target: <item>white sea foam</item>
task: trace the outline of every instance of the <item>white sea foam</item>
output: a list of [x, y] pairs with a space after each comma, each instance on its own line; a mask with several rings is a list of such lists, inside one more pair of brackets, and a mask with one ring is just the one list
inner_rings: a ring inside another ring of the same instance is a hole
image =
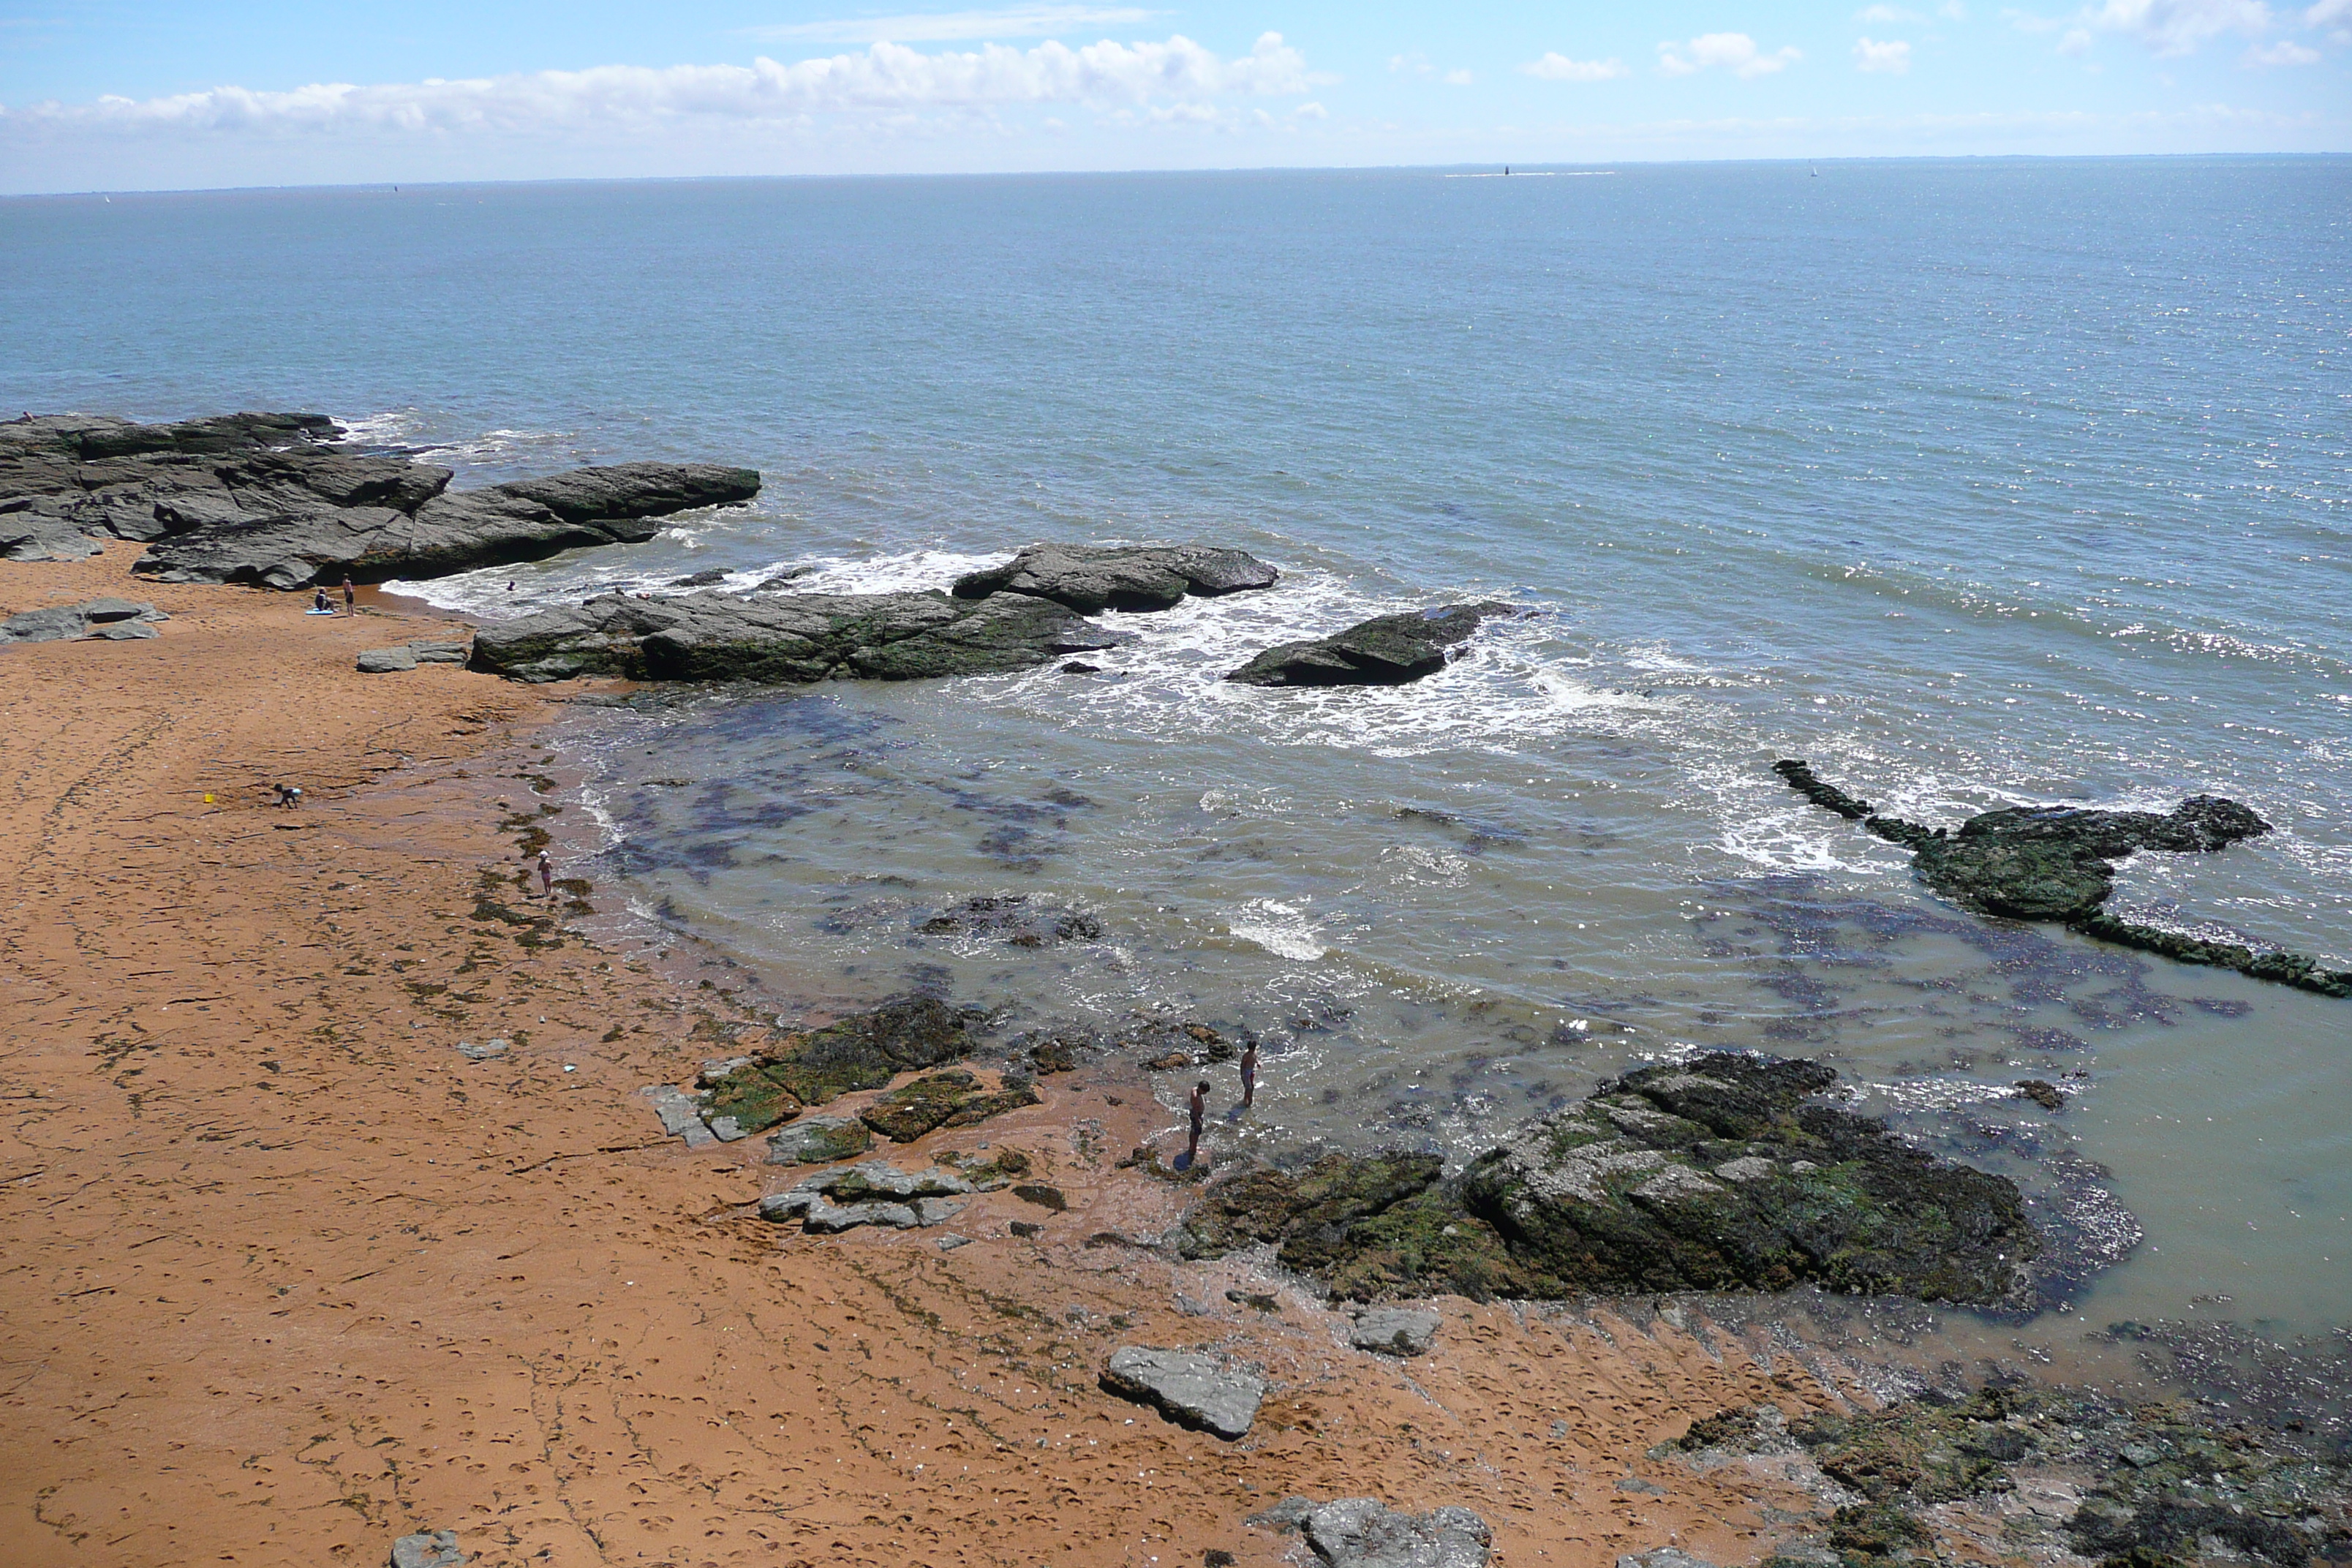
[[1266, 898], [1249, 900], [1227, 923], [1232, 936], [1251, 942], [1276, 955], [1297, 962], [1314, 962], [1324, 957], [1329, 950], [1319, 939], [1316, 929], [1297, 907]]

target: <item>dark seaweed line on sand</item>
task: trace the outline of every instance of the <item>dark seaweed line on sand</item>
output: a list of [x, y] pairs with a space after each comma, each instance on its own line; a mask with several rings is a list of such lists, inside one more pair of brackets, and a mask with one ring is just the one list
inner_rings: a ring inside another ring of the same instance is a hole
[[1776, 762], [1774, 771], [1807, 799], [1914, 853], [1916, 872], [1929, 887], [1979, 913], [2030, 920], [2054, 920], [2086, 936], [2190, 963], [2227, 968], [2261, 979], [2336, 998], [2352, 997], [2352, 971], [2328, 971], [2308, 955], [2206, 941], [2121, 920], [2102, 908], [2113, 890], [2113, 862], [2140, 848], [2207, 853], [2272, 831], [2269, 824], [2238, 803], [2208, 795], [2192, 796], [2169, 815], [2064, 808], [2007, 809], [1972, 816], [1956, 831], [1925, 826], [1877, 813], [1871, 805], [1820, 779], [1803, 759]]

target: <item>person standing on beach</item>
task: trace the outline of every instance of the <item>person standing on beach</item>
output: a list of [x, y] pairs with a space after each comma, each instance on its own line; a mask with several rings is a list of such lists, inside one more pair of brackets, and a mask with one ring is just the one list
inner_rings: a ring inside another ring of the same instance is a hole
[[1196, 1159], [1206, 1112], [1206, 1097], [1211, 1086], [1207, 1080], [1198, 1081], [1189, 1100], [1190, 1136], [1183, 1163], [1188, 1169]]
[[355, 613], [355, 588], [352, 580], [347, 574], [341, 582], [341, 592], [343, 603], [346, 613]]
[[551, 861], [546, 852], [542, 850], [536, 858], [542, 896], [552, 900], [552, 879]]
[[1254, 1100], [1258, 1057], [1258, 1043], [1253, 1038], [1247, 1042], [1240, 1058], [1240, 1072], [1244, 1092], [1240, 1107], [1245, 1110], [1250, 1108]]

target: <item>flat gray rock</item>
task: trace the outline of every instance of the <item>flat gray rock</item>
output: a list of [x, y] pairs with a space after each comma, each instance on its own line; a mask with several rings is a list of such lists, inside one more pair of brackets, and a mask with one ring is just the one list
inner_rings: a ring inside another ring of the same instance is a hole
[[1199, 546], [1114, 547], [1048, 544], [1028, 547], [1003, 564], [968, 574], [955, 582], [951, 591], [959, 599], [983, 599], [1002, 592], [1046, 599], [1088, 616], [1104, 610], [1152, 611], [1170, 608], [1189, 595], [1211, 596], [1273, 585], [1280, 575], [1275, 568], [1240, 550]]
[[804, 1210], [805, 1228], [810, 1234], [833, 1234], [869, 1224], [897, 1228], [913, 1228], [924, 1223], [915, 1208], [908, 1205], [876, 1201], [838, 1205], [818, 1194]]
[[358, 673], [388, 673], [410, 671], [417, 668], [418, 660], [414, 649], [405, 645], [361, 650], [356, 656], [355, 667]]
[[1395, 1512], [1373, 1499], [1344, 1499], [1317, 1507], [1307, 1514], [1300, 1526], [1318, 1561], [1330, 1568], [1486, 1568], [1490, 1557], [1491, 1531], [1478, 1514], [1460, 1507], [1441, 1507], [1421, 1516]]
[[1273, 687], [1403, 684], [1444, 669], [1454, 647], [1467, 640], [1485, 620], [1516, 613], [1511, 605], [1491, 603], [1452, 605], [1372, 618], [1320, 638], [1281, 645], [1261, 653], [1225, 678], [1237, 683]]
[[461, 1041], [455, 1047], [458, 1053], [474, 1061], [490, 1060], [504, 1057], [510, 1048], [510, 1042], [504, 1038], [490, 1038], [479, 1044]]
[[1173, 1423], [1231, 1441], [1247, 1433], [1266, 1387], [1262, 1378], [1244, 1371], [1228, 1369], [1214, 1355], [1128, 1346], [1113, 1351], [1099, 1381], [1107, 1393], [1152, 1406]]
[[1715, 1564], [1671, 1546], [1663, 1546], [1643, 1553], [1620, 1555], [1616, 1560], [1616, 1568], [1716, 1568]]
[[469, 640], [454, 640], [437, 641], [412, 641], [407, 647], [419, 663], [444, 663], [465, 664], [470, 657], [471, 645]]
[[651, 1101], [666, 1133], [681, 1138], [689, 1148], [709, 1147], [718, 1141], [700, 1117], [698, 1101], [671, 1086], [655, 1084], [638, 1091]]
[[903, 679], [1008, 672], [1036, 667], [1068, 653], [1102, 649], [1128, 639], [1055, 605], [1017, 596], [972, 604], [935, 592], [879, 595], [764, 595], [752, 598], [708, 592], [642, 600], [614, 595], [479, 630], [474, 642], [472, 668], [530, 682], [593, 675], [647, 680], [799, 683], [845, 678]]
[[835, 1117], [808, 1115], [785, 1126], [770, 1140], [766, 1163], [779, 1165], [829, 1163], [854, 1157], [871, 1149], [874, 1140], [871, 1131], [856, 1116]]
[[455, 1531], [438, 1531], [426, 1533], [417, 1533], [399, 1538], [394, 1544], [390, 1557], [391, 1568], [461, 1568], [467, 1560], [467, 1554], [458, 1550]]
[[1417, 1356], [1427, 1352], [1443, 1320], [1435, 1310], [1391, 1307], [1377, 1307], [1367, 1310], [1356, 1321], [1349, 1333], [1350, 1343], [1355, 1349], [1403, 1357]]
[[66, 640], [129, 640], [158, 637], [153, 624], [170, 619], [153, 605], [113, 597], [100, 597], [75, 605], [40, 608], [14, 615], [0, 622], [0, 643]]

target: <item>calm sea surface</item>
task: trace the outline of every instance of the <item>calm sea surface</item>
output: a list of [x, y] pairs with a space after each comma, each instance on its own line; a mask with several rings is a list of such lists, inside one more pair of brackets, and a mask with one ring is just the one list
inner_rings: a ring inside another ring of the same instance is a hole
[[[2168, 805], [2202, 790], [2252, 803], [2278, 832], [2213, 858], [2141, 857], [2117, 900], [2133, 917], [2352, 959], [2352, 160], [2176, 160], [1643, 167], [1504, 180], [1432, 172], [447, 187], [0, 202], [0, 406], [173, 416], [249, 406], [322, 410], [482, 482], [605, 459], [709, 458], [764, 470], [759, 503], [620, 548], [415, 589], [486, 617], [719, 566], [741, 587], [790, 565], [817, 590], [929, 586], [1032, 541], [1198, 540], [1249, 548], [1285, 570], [1275, 591], [1116, 621], [1139, 634], [1106, 673], [733, 695], [582, 719], [570, 853], [636, 910], [717, 941], [790, 994], [848, 1002], [924, 983], [1041, 1021], [1168, 1006], [1261, 1033], [1269, 1060], [1255, 1117], [1220, 1128], [1227, 1144], [1405, 1142], [1465, 1153], [1631, 1061], [1713, 1045], [1822, 1056], [1910, 1131], [2026, 1180], [2053, 1215], [2131, 1256], [2075, 1297], [2087, 1319], [2228, 1320], [2297, 1333], [2352, 1320], [2352, 1006], [1961, 913], [1913, 883], [1906, 857], [1790, 795], [1767, 768], [1793, 754], [1864, 796], [1933, 822], [2011, 802]], [[1217, 681], [1266, 644], [1473, 595], [1537, 606], [1436, 679], [1396, 691], [1279, 694]], [[945, 905], [996, 892], [1094, 913], [1103, 940], [1033, 952], [915, 929]], [[2055, 1119], [2005, 1093], [2028, 1075], [2079, 1091]]]

